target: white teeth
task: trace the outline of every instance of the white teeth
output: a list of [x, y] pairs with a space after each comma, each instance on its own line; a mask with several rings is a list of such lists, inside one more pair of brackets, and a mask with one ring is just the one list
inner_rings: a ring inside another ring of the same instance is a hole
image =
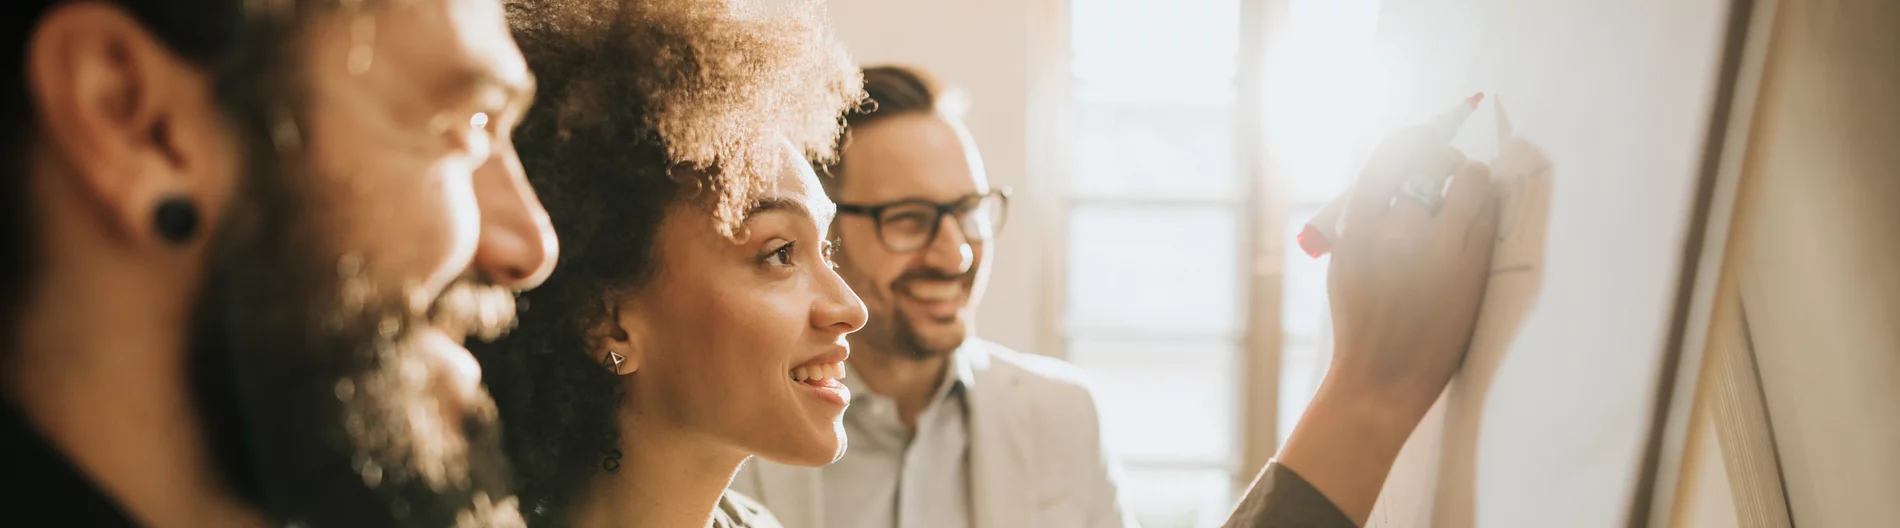
[[802, 382], [814, 379], [842, 379], [846, 376], [843, 362], [830, 363], [808, 366], [796, 367], [790, 372], [791, 379], [797, 382]]

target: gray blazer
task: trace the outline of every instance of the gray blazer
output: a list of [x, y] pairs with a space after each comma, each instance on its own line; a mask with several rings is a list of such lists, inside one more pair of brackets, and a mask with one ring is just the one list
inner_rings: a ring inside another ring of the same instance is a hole
[[[995, 343], [971, 339], [959, 353], [970, 354], [971, 381], [966, 384], [969, 442], [972, 521], [975, 528], [1053, 527], [1120, 528], [1134, 525], [1120, 506], [1116, 482], [1119, 471], [1103, 449], [1096, 404], [1080, 369], [1058, 359], [1019, 353]], [[821, 468], [791, 467], [754, 458], [744, 465], [730, 487], [764, 503], [787, 528], [823, 528]]]

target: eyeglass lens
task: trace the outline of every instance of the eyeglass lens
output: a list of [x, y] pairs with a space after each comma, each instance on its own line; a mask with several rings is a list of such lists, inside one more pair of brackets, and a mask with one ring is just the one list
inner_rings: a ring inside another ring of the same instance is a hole
[[[879, 219], [881, 241], [891, 250], [899, 252], [914, 251], [933, 242], [933, 234], [940, 236], [943, 210], [931, 204], [921, 203], [896, 204], [885, 209]], [[1000, 228], [1004, 218], [1005, 208], [1002, 196], [991, 194], [972, 198], [958, 204], [947, 212], [958, 218], [957, 226], [965, 240], [972, 242], [984, 242], [991, 238]]]

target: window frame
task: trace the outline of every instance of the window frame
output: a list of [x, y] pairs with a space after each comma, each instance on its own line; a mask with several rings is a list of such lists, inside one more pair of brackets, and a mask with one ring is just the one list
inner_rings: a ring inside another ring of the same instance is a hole
[[1238, 0], [1239, 44], [1236, 57], [1234, 138], [1239, 194], [1207, 198], [1119, 196], [1075, 192], [1070, 183], [1074, 169], [1069, 162], [1076, 146], [1074, 80], [1070, 67], [1071, 0], [1050, 0], [1032, 14], [1032, 24], [1045, 29], [1032, 45], [1029, 107], [1026, 118], [1030, 174], [1039, 174], [1022, 194], [1034, 196], [1042, 213], [1015, 226], [1037, 225], [1035, 237], [1048, 241], [1040, 284], [1041, 311], [1036, 342], [1048, 354], [1069, 360], [1071, 339], [1078, 336], [1101, 337], [1103, 329], [1072, 325], [1068, 318], [1069, 216], [1079, 207], [1097, 205], [1233, 207], [1242, 225], [1238, 226], [1236, 274], [1241, 318], [1238, 330], [1221, 335], [1147, 333], [1116, 328], [1109, 340], [1225, 340], [1238, 350], [1234, 383], [1233, 450], [1224, 461], [1120, 459], [1124, 469], [1184, 470], [1222, 469], [1231, 477], [1233, 496], [1238, 497], [1278, 449], [1281, 372], [1284, 261], [1290, 242], [1283, 235], [1293, 205], [1280, 200], [1288, 186], [1274, 170], [1266, 147], [1264, 91], [1269, 35], [1286, 20], [1288, 0]]

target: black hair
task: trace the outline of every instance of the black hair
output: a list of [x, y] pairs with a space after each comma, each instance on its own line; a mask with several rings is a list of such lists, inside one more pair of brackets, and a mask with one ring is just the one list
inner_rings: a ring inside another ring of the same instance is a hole
[[729, 235], [749, 202], [776, 181], [787, 139], [809, 159], [830, 159], [839, 130], [841, 113], [859, 99], [857, 71], [831, 37], [816, 6], [800, 4], [787, 13], [747, 12], [723, 0], [524, 0], [507, 2], [509, 22], [539, 84], [535, 106], [513, 137], [527, 175], [549, 213], [562, 247], [555, 271], [541, 287], [521, 295], [519, 325], [506, 337], [491, 344], [471, 343], [502, 419], [504, 444], [515, 466], [523, 513], [533, 525], [561, 525], [569, 521], [574, 500], [596, 474], [618, 469], [620, 384], [592, 355], [595, 334], [621, 300], [649, 282], [658, 270], [655, 239], [666, 212], [685, 207]]
[[[846, 124], [838, 149], [841, 153], [849, 143], [852, 131], [873, 122], [899, 115], [939, 112], [955, 98], [935, 76], [920, 68], [903, 65], [878, 65], [863, 69], [863, 83], [865, 99], [845, 115]], [[827, 163], [814, 164], [819, 173], [828, 176], [821, 180], [827, 192], [836, 200], [842, 181], [842, 157], [837, 157]]]

